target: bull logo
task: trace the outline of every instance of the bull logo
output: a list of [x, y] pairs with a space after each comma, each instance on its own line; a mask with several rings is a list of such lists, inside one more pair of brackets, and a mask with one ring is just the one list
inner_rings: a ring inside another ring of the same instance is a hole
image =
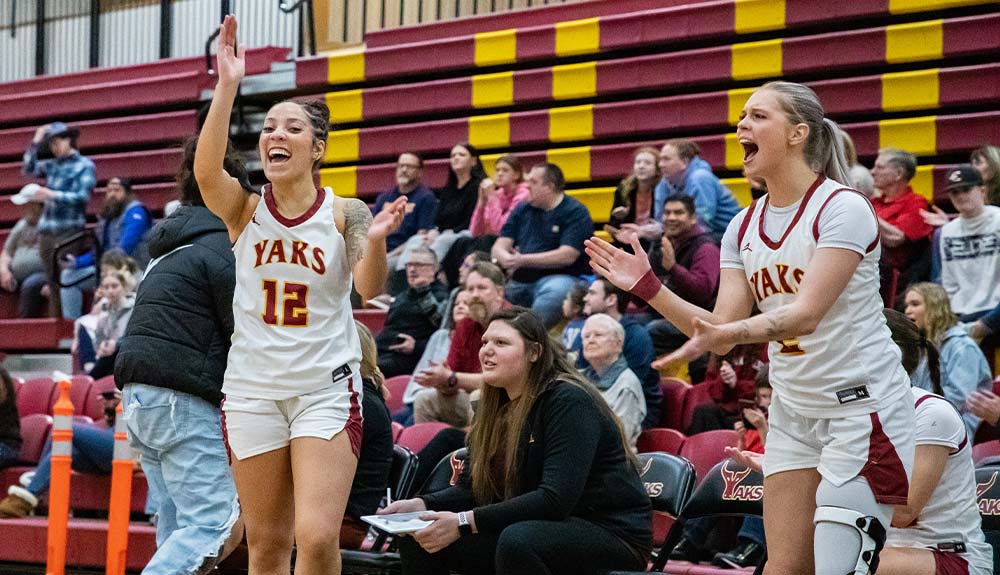
[[458, 457], [457, 454], [453, 454], [450, 459], [450, 463], [452, 470], [452, 474], [448, 484], [451, 486], [455, 486], [458, 482], [461, 475], [464, 469], [465, 464], [465, 460]]
[[[664, 484], [661, 482], [648, 482], [644, 481], [643, 484], [644, 488], [647, 493], [647, 496], [655, 498], [662, 495]], [[640, 471], [640, 478], [643, 478], [651, 469], [653, 462], [653, 458], [648, 458]]]
[[992, 498], [982, 498], [995, 486], [999, 472], [994, 472], [985, 483], [977, 483], [976, 491], [978, 503], [981, 515], [1000, 515], [1000, 499]]
[[643, 466], [640, 472], [640, 477], [644, 477], [646, 474], [651, 468], [653, 462], [653, 458], [648, 458], [646, 462]]
[[741, 485], [744, 480], [749, 476], [752, 470], [747, 468], [738, 471], [730, 470], [729, 467], [731, 460], [727, 460], [723, 465], [721, 469], [721, 474], [724, 484], [724, 489], [722, 495], [722, 499], [728, 501], [758, 501], [762, 498], [763, 492], [763, 485]]

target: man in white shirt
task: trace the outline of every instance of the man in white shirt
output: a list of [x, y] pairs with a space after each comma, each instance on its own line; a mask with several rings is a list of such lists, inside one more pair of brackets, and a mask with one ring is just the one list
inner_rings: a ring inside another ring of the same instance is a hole
[[949, 297], [953, 309], [963, 322], [971, 322], [994, 308], [1000, 301], [1000, 207], [986, 205], [985, 198], [986, 190], [979, 172], [970, 165], [959, 165], [948, 172], [946, 191], [960, 216], [942, 227], [940, 246], [942, 266], [941, 282]]

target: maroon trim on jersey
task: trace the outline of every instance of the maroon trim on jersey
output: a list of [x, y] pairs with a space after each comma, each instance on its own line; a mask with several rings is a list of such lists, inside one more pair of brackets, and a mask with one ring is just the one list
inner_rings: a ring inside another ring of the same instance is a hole
[[363, 422], [361, 414], [361, 409], [358, 400], [358, 394], [353, 385], [353, 377], [348, 379], [348, 390], [350, 393], [350, 402], [349, 417], [344, 429], [348, 434], [352, 450], [356, 458], [360, 456], [360, 451], [362, 442], [363, 426]]
[[220, 404], [220, 408], [221, 428], [223, 441], [227, 454], [227, 460], [231, 467], [233, 455], [228, 439], [228, 433], [226, 421], [226, 417], [224, 409], [224, 405], [226, 400], [225, 395]]
[[872, 428], [870, 435], [870, 443], [867, 462], [858, 474], [867, 480], [878, 503], [890, 505], [903, 505], [907, 504], [908, 488], [908, 482], [905, 468], [891, 441], [884, 431], [877, 413], [870, 413]]
[[754, 199], [750, 205], [746, 214], [745, 215], [740, 227], [738, 234], [738, 244], [737, 246], [738, 250], [742, 251], [742, 246], [743, 240], [751, 222], [758, 200]]
[[969, 566], [967, 561], [959, 553], [946, 553], [936, 549], [931, 549], [935, 562], [935, 575], [969, 575]]
[[819, 174], [802, 199], [799, 207], [792, 221], [778, 241], [771, 240], [766, 234], [764, 230], [764, 222], [765, 216], [769, 202], [769, 194], [765, 196], [764, 205], [760, 212], [758, 219], [758, 234], [766, 246], [773, 250], [779, 249], [792, 230], [796, 226], [815, 191], [826, 179], [825, 175]]
[[[815, 241], [819, 241], [819, 223], [822, 212], [832, 199], [839, 193], [843, 191], [856, 193], [864, 198], [877, 222], [877, 216], [873, 206], [868, 198], [858, 191], [851, 188], [840, 188], [831, 193], [820, 209], [813, 223], [813, 233]], [[878, 226], [876, 226], [876, 237], [872, 243], [866, 248], [866, 254], [871, 253], [880, 242], [880, 234], [878, 230]]]
[[[944, 398], [935, 394], [929, 394], [922, 396], [915, 402], [914, 409], [918, 408], [926, 399], [938, 399], [947, 402], [950, 408], [954, 409], [954, 406]], [[962, 451], [968, 442], [968, 433], [966, 429], [963, 439], [960, 443], [955, 451], [950, 453], [949, 455], [954, 455]], [[964, 419], [963, 421], [963, 429], [964, 427]], [[959, 412], [955, 410], [957, 414]]]
[[306, 221], [318, 212], [323, 202], [326, 194], [325, 188], [320, 187], [316, 188], [317, 192], [316, 198], [313, 204], [302, 214], [294, 218], [288, 218], [282, 215], [278, 210], [274, 200], [274, 196], [271, 190], [271, 184], [264, 185], [263, 193], [267, 208], [272, 215], [278, 222], [287, 227], [293, 227]]

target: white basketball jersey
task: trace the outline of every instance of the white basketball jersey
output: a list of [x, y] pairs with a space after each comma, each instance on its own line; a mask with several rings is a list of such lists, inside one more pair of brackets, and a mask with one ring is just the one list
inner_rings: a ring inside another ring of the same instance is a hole
[[[784, 208], [769, 207], [767, 195], [741, 212], [731, 224], [723, 241], [722, 267], [744, 270], [759, 309], [768, 312], [793, 302], [818, 245], [851, 249], [865, 253], [849, 283], [813, 333], [769, 343], [770, 381], [786, 406], [799, 415], [816, 418], [844, 417], [867, 414], [902, 396], [909, 387], [909, 380], [901, 365], [900, 351], [892, 341], [883, 316], [883, 304], [879, 294], [879, 241], [876, 232], [870, 245], [858, 244], [857, 234], [850, 232], [851, 222], [863, 224], [862, 229], [877, 230], [874, 211], [866, 200], [856, 192], [821, 175], [798, 204]], [[841, 194], [854, 194], [864, 202], [844, 197], [833, 210], [828, 204]], [[820, 220], [826, 208], [828, 217]], [[822, 228], [827, 237], [820, 238]], [[829, 219], [835, 212], [836, 222]], [[764, 224], [771, 220], [772, 229]]]
[[992, 573], [992, 548], [986, 541], [982, 531], [974, 464], [971, 451], [972, 445], [963, 420], [951, 404], [944, 398], [914, 387], [911, 391], [916, 410], [915, 425], [915, 441], [917, 445], [936, 445], [948, 447], [951, 453], [938, 483], [916, 521], [906, 529], [890, 528], [886, 545], [897, 547], [917, 547], [947, 550], [953, 550], [963, 546], [965, 550], [961, 555], [969, 564], [980, 568], [973, 573]]
[[335, 226], [332, 189], [318, 189], [316, 202], [303, 214], [293, 220], [281, 216], [276, 209], [270, 186], [266, 186], [254, 214], [233, 246], [236, 262], [236, 284], [234, 296], [234, 332], [223, 389], [224, 393], [253, 398], [282, 400], [341, 383], [358, 371], [361, 353], [350, 302], [352, 279], [344, 238]]

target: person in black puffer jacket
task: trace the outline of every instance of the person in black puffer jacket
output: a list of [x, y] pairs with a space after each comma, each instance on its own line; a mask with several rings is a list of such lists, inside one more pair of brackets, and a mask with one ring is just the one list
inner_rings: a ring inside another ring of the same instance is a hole
[[[240, 511], [223, 438], [220, 404], [224, 397], [221, 391], [233, 327], [232, 302], [235, 284], [235, 262], [226, 225], [205, 206], [192, 171], [196, 140], [192, 140], [185, 146], [185, 156], [178, 177], [182, 205], [152, 230], [148, 248], [152, 259], [137, 294], [133, 314], [122, 341], [115, 366], [115, 382], [123, 391], [122, 403], [130, 447], [140, 454], [152, 497], [159, 503], [157, 527], [158, 549], [143, 572], [153, 574], [204, 572], [216, 564], [242, 538]], [[230, 144], [225, 163], [225, 170], [252, 192], [246, 172]]]

